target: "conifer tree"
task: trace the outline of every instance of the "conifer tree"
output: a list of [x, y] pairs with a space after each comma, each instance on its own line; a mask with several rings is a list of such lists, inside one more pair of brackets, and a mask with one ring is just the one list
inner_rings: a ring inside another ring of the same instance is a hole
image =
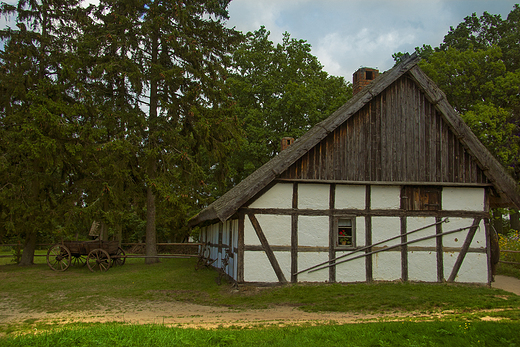
[[84, 17], [84, 10], [79, 7], [76, 1], [58, 1], [50, 0], [34, 1], [20, 0], [16, 6], [2, 3], [0, 7], [0, 15], [14, 17], [16, 28], [7, 28], [0, 31], [3, 47], [0, 51], [0, 148], [2, 153], [0, 161], [0, 199], [2, 205], [4, 224], [12, 236], [25, 240], [20, 266], [32, 264], [36, 242], [39, 237], [47, 236], [64, 227], [69, 210], [78, 200], [71, 188], [76, 179], [73, 168], [74, 162], [80, 160], [77, 152], [80, 145], [78, 138], [79, 130], [77, 121], [82, 109], [74, 100], [73, 95], [76, 88], [73, 81], [74, 71], [69, 68], [72, 60], [76, 59], [74, 52], [74, 41], [77, 37], [76, 19]]
[[[156, 217], [166, 220], [168, 215], [180, 210], [184, 211], [184, 221], [189, 217], [190, 207], [201, 201], [206, 171], [203, 164], [225, 166], [226, 155], [230, 150], [230, 140], [237, 135], [237, 123], [231, 110], [231, 105], [224, 83], [230, 63], [230, 52], [241, 37], [236, 31], [223, 27], [229, 1], [221, 0], [204, 1], [200, 0], [184, 1], [133, 1], [108, 0], [101, 1], [96, 13], [97, 28], [91, 29], [104, 35], [97, 35], [98, 51], [93, 55], [118, 57], [98, 66], [93, 77], [106, 87], [110, 85], [120, 102], [114, 109], [129, 111], [121, 114], [122, 118], [134, 117], [132, 133], [137, 133], [139, 125], [143, 137], [137, 145], [135, 181], [146, 193], [146, 247], [147, 263], [156, 262]], [[105, 102], [115, 102], [111, 97]]]

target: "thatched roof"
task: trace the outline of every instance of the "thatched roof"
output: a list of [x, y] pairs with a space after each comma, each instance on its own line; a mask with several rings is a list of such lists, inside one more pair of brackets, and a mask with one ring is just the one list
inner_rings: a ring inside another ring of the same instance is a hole
[[448, 102], [445, 95], [424, 73], [417, 65], [421, 58], [414, 54], [397, 66], [378, 77], [325, 120], [317, 124], [290, 146], [245, 179], [191, 219], [189, 225], [193, 226], [206, 221], [216, 220], [225, 221], [235, 214], [237, 210], [258, 193], [328, 135], [357, 112], [365, 105], [404, 74], [408, 74], [425, 94], [427, 99], [436, 107], [460, 141], [476, 159], [487, 177], [494, 187], [503, 202], [512, 207], [520, 208], [520, 197], [516, 183], [501, 165], [481, 143]]

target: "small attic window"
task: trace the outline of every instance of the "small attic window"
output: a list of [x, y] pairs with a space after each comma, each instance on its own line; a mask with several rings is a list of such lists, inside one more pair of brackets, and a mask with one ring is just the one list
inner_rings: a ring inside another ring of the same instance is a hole
[[442, 187], [433, 186], [403, 186], [401, 192], [401, 209], [408, 210], [416, 211], [435, 210], [441, 210], [441, 201]]
[[372, 80], [374, 79], [373, 75], [373, 71], [366, 71], [366, 79], [368, 80]]

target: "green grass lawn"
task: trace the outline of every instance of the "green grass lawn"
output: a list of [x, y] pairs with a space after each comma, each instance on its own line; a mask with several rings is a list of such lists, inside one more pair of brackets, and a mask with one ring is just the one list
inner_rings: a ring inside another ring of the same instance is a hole
[[45, 263], [27, 267], [8, 265], [0, 266], [0, 293], [28, 309], [49, 312], [59, 310], [78, 311], [91, 308], [109, 306], [114, 300], [155, 301], [182, 301], [205, 305], [226, 306], [242, 309], [251, 308], [266, 308], [273, 305], [292, 305], [306, 311], [362, 312], [364, 313], [377, 312], [415, 311], [428, 312], [443, 310], [455, 310], [459, 311], [500, 308], [518, 308], [520, 304], [520, 297], [506, 292], [481, 286], [408, 283], [340, 284], [302, 284], [268, 288], [258, 291], [246, 286], [241, 287], [239, 292], [230, 291], [229, 285], [218, 286], [215, 280], [217, 276], [216, 272], [210, 269], [195, 271], [194, 266], [196, 259], [164, 259], [161, 263], [153, 265], [145, 265], [142, 259], [128, 259], [124, 266], [111, 268], [106, 272], [91, 273], [86, 267], [69, 269], [63, 272], [56, 272], [49, 269]]
[[[432, 313], [446, 311], [453, 313], [430, 322], [420, 321], [380, 322], [346, 325], [333, 324], [316, 327], [259, 327], [247, 329], [219, 329], [212, 331], [171, 328], [157, 325], [91, 324], [52, 325], [29, 321], [17, 326], [0, 326], [0, 333], [5, 335], [0, 341], [0, 346], [164, 346], [168, 345], [207, 346], [223, 346], [260, 345], [296, 345], [413, 346], [448, 345], [519, 346], [520, 310], [520, 296], [483, 286], [407, 283], [339, 284], [303, 284], [264, 288], [260, 290], [245, 285], [234, 291], [229, 284], [216, 285], [216, 272], [210, 269], [194, 271], [195, 259], [165, 259], [159, 264], [145, 265], [143, 259], [127, 259], [125, 266], [112, 268], [103, 273], [92, 273], [86, 268], [71, 268], [63, 272], [54, 272], [47, 267], [44, 257], [39, 257], [35, 266], [21, 267], [5, 262], [0, 267], [0, 300], [12, 302], [24, 309], [44, 312], [75, 311], [107, 307], [122, 302], [129, 303], [181, 301], [199, 304], [231, 307], [241, 310], [288, 305], [307, 311], [329, 311], [365, 314], [378, 313], [390, 315], [402, 312]], [[500, 322], [481, 322], [483, 316], [492, 317]], [[456, 343], [465, 340], [468, 344]]]
[[86, 326], [78, 325], [35, 334], [28, 334], [0, 340], [0, 346], [36, 346], [40, 347], [71, 346], [108, 346], [112, 347], [127, 346], [145, 347], [180, 346], [311, 346], [466, 346], [518, 346], [520, 342], [518, 333], [519, 323], [463, 322], [423, 322], [419, 323], [399, 322], [388, 323], [372, 323], [341, 325], [329, 325], [279, 328], [271, 327], [248, 329], [227, 328], [214, 330], [170, 328], [159, 325], [145, 325], [97, 324]]

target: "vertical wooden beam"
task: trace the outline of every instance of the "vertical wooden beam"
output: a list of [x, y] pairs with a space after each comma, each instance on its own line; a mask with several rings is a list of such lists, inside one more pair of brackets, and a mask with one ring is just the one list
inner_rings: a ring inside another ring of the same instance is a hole
[[298, 215], [297, 211], [298, 207], [298, 184], [293, 182], [292, 207], [294, 211], [291, 216], [291, 282], [295, 283], [298, 281], [296, 273], [298, 272]]
[[492, 251], [491, 236], [490, 223], [489, 219], [485, 219], [484, 221], [485, 225], [486, 243], [487, 264], [488, 272], [488, 284], [490, 285], [493, 280], [493, 270], [492, 272], [493, 266], [492, 262], [491, 249]]
[[218, 244], [217, 263], [214, 265], [218, 268], [220, 268], [222, 259], [223, 259], [222, 253], [223, 235], [224, 226], [224, 222], [219, 222], [218, 231]]
[[[372, 221], [370, 213], [371, 205], [371, 186], [366, 184], [365, 201], [365, 208], [368, 213], [365, 218], [365, 246], [371, 246], [372, 244]], [[365, 256], [366, 276], [366, 282], [373, 282], [373, 272], [372, 255], [370, 254]], [[373, 248], [369, 247], [365, 251], [365, 253], [370, 253]]]
[[239, 212], [238, 228], [238, 232], [237, 259], [236, 258], [237, 264], [237, 282], [242, 283], [244, 282], [244, 244], [245, 222], [245, 216], [243, 212]]
[[474, 236], [479, 226], [481, 219], [479, 218], [475, 218], [472, 225], [469, 230], [467, 236], [455, 263], [450, 276], [447, 282], [454, 282], [460, 268], [470, 246]]
[[[229, 220], [228, 223], [229, 227], [228, 232], [228, 247], [227, 251], [229, 252], [230, 258], [230, 262], [228, 265], [228, 269], [227, 269], [229, 277], [236, 279], [235, 277], [234, 268], [234, 261], [235, 257], [233, 254], [233, 220]], [[231, 260], [231, 256], [233, 260], [232, 262]]]
[[262, 245], [263, 249], [267, 256], [280, 283], [287, 283], [287, 281], [271, 248], [255, 215], [251, 213], [248, 213], [248, 216], [251, 222]]
[[[335, 183], [330, 185], [329, 202], [329, 208], [331, 212], [329, 215], [329, 264], [331, 265], [335, 263], [334, 259], [336, 258], [335, 244], [336, 242], [334, 237], [335, 233], [334, 226], [335, 225], [334, 220], [334, 215], [333, 211], [335, 207], [335, 199], [336, 187]], [[329, 266], [329, 283], [336, 283], [336, 266]]]
[[436, 217], [436, 223], [438, 223], [436, 226], [436, 235], [438, 235], [436, 238], [436, 249], [437, 271], [437, 281], [440, 282], [444, 282], [444, 268], [443, 257], [444, 257], [442, 237], [442, 223], [441, 225], [442, 218], [438, 217]]
[[408, 249], [406, 244], [407, 240], [407, 234], [406, 236], [407, 228], [407, 217], [403, 215], [400, 219], [401, 225], [400, 229], [401, 235], [401, 241], [404, 245], [401, 246], [401, 263], [402, 277], [402, 281], [408, 281]]

